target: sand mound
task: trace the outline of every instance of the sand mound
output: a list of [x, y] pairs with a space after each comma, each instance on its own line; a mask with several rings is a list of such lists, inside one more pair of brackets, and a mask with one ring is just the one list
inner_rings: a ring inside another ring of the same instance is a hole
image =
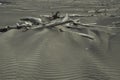
[[[0, 33], [0, 80], [51, 80], [119, 80], [120, 78], [119, 71], [114, 68], [113, 66], [106, 65], [106, 62], [110, 62], [107, 60], [110, 60], [106, 56], [107, 52], [105, 55], [106, 50], [99, 47], [101, 43], [105, 42], [103, 38], [105, 38], [105, 36], [100, 38], [100, 34], [99, 36], [91, 32], [96, 38], [97, 41], [92, 41], [82, 37], [81, 36], [70, 33], [53, 31], [48, 29], [44, 29], [44, 30], [39, 32], [33, 31], [22, 32], [20, 31], [15, 30], [11, 30], [5, 33]], [[106, 34], [102, 34], [101, 36], [105, 35]], [[101, 46], [105, 46], [106, 44], [102, 45]]]

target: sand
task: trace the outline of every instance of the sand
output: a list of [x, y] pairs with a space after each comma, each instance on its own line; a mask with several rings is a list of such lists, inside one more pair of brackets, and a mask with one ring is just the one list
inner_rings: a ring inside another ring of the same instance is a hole
[[[89, 34], [95, 37], [95, 40], [90, 40], [76, 34], [69, 33], [65, 32], [59, 32], [55, 30], [48, 29], [44, 29], [39, 31], [31, 30], [24, 32], [17, 30], [11, 30], [5, 33], [0, 33], [0, 80], [119, 80], [120, 78], [120, 63], [119, 65], [120, 57], [120, 44], [120, 35], [119, 33], [115, 34], [117, 35], [111, 36], [104, 32], [97, 32], [89, 31]], [[18, 21], [20, 17], [29, 16], [37, 16], [41, 13], [35, 12], [30, 12], [25, 10], [23, 11], [16, 11], [12, 12], [13, 8], [9, 9], [1, 7], [0, 8], [3, 12], [0, 12], [0, 18], [2, 19], [0, 22], [1, 25], [11, 25]], [[43, 13], [48, 11], [41, 12], [42, 15]]]

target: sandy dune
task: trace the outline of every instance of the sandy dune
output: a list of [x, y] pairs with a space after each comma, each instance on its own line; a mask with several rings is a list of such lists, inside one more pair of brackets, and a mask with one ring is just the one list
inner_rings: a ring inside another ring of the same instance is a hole
[[[64, 32], [58, 32], [54, 30], [46, 29], [39, 31], [30, 30], [26, 32], [24, 32], [16, 30], [11, 30], [5, 33], [0, 33], [0, 80], [119, 80], [120, 78], [120, 63], [119, 65], [120, 57], [120, 35], [118, 32], [115, 36], [111, 36], [106, 33], [102, 32], [95, 32], [89, 31], [89, 34], [95, 37], [95, 40], [90, 40], [75, 34]], [[41, 14], [49, 14], [53, 11], [59, 10], [64, 13], [81, 13], [71, 4], [65, 5], [63, 2], [59, 3], [54, 1], [49, 3], [49, 4], [44, 1], [40, 0], [3, 0], [5, 1], [9, 1], [13, 3], [11, 3], [6, 5], [0, 5], [0, 26], [11, 25], [15, 24], [21, 17], [31, 16], [35, 16], [37, 17]], [[90, 17], [92, 18], [82, 18], [81, 20], [86, 23], [94, 21], [98, 18], [94, 18]], [[100, 25], [103, 24], [104, 20], [103, 22], [98, 21]], [[112, 23], [109, 21], [105, 21], [108, 22], [107, 24]], [[115, 31], [119, 32], [119, 29]], [[71, 7], [66, 7], [66, 6], [70, 6]]]
[[[23, 32], [15, 30], [12, 30], [6, 33], [1, 33], [0, 36], [0, 80], [119, 80], [120, 76], [119, 68], [117, 68], [111, 65], [108, 65], [105, 63], [110, 61], [108, 57], [110, 53], [104, 53], [105, 49], [100, 49], [100, 47], [98, 47], [102, 41], [91, 41], [87, 39], [77, 35], [69, 33], [61, 32], [63, 33], [52, 30], [46, 29], [45, 30], [36, 32], [37, 31], [31, 31]], [[102, 45], [105, 46], [105, 45], [106, 44]]]

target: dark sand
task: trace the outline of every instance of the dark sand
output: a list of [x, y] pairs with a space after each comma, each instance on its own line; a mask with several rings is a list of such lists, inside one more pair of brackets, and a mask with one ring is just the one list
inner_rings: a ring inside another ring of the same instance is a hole
[[[89, 30], [89, 34], [95, 36], [95, 40], [92, 41], [78, 35], [70, 33], [64, 32], [58, 32], [53, 30], [47, 29], [45, 29], [41, 31], [37, 31], [31, 30], [26, 32], [22, 32], [17, 30], [11, 30], [5, 33], [0, 33], [0, 80], [119, 80], [120, 78], [120, 63], [119, 65], [120, 57], [120, 36], [119, 32], [116, 36], [111, 36], [106, 33], [102, 32], [95, 33]], [[39, 14], [49, 14], [49, 10], [45, 10], [41, 9], [41, 10], [37, 7], [36, 6], [26, 7], [25, 8], [30, 8], [30, 9], [36, 7], [36, 11], [32, 11], [22, 10], [18, 7], [20, 7], [24, 8], [24, 7], [23, 2], [22, 1], [20, 6], [19, 4], [15, 10], [16, 3], [11, 4], [3, 7], [0, 7], [0, 24], [3, 25], [11, 25], [16, 23], [19, 19], [20, 18], [26, 16], [39, 16]], [[28, 2], [29, 4], [34, 2], [32, 0]], [[37, 1], [34, 5], [39, 5]], [[89, 19], [88, 17], [88, 21], [89, 23]]]

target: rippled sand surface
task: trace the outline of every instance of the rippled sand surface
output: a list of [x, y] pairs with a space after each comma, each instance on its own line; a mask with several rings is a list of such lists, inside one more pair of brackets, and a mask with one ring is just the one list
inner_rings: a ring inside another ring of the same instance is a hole
[[[120, 74], [119, 68], [114, 67], [114, 65], [107, 65], [106, 61], [112, 61], [108, 59], [109, 53], [104, 53], [103, 49], [101, 49], [97, 46], [96, 45], [99, 41], [98, 42], [90, 41], [80, 36], [69, 33], [61, 33], [57, 32], [46, 29], [45, 30], [38, 32], [34, 31], [22, 32], [14, 30], [12, 30], [6, 33], [1, 33], [0, 36], [0, 52], [0, 79], [3, 80], [53, 80], [119, 80], [120, 76], [119, 72]], [[111, 57], [112, 58], [115, 56]]]
[[[119, 80], [120, 78], [120, 63], [119, 65], [120, 57], [120, 44], [120, 36], [119, 32], [116, 36], [110, 36], [106, 33], [101, 32], [97, 33], [90, 31], [89, 30], [89, 34], [95, 36], [95, 40], [89, 40], [85, 38], [75, 34], [64, 32], [59, 32], [52, 30], [48, 29], [44, 29], [44, 30], [39, 31], [29, 30], [31, 31], [24, 32], [16, 30], [11, 30], [5, 33], [0, 33], [0, 80]], [[21, 17], [23, 17], [29, 15], [35, 16], [41, 13], [36, 12], [28, 13], [30, 12], [25, 10], [23, 11], [19, 11], [15, 10], [13, 13], [13, 7], [11, 9], [10, 5], [8, 5], [4, 7], [3, 6], [1, 7], [0, 8], [3, 12], [0, 11], [0, 17], [4, 20], [0, 20], [0, 24], [4, 25], [11, 24], [11, 25], [16, 22]], [[11, 4], [11, 6], [15, 6], [14, 4]]]

